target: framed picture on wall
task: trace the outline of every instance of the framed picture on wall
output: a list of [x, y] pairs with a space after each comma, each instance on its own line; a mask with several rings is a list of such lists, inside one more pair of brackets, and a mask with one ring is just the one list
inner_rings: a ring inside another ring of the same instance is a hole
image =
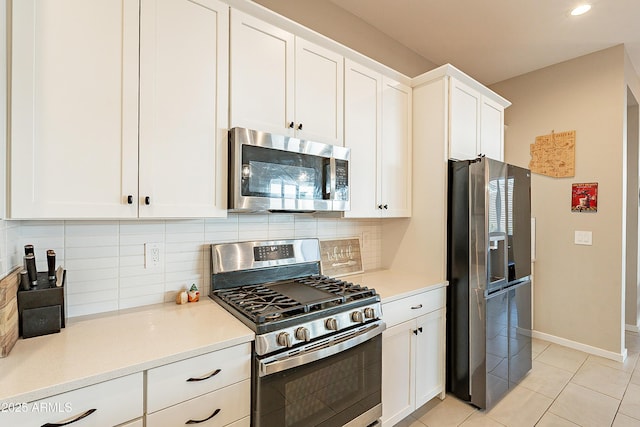
[[598, 183], [572, 183], [571, 204], [571, 212], [597, 212], [598, 187]]

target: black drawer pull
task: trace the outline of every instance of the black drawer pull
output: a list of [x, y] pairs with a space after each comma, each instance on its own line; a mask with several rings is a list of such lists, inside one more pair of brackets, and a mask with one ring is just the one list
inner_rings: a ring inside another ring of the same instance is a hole
[[422, 304], [417, 305], [413, 306], [410, 308], [413, 310], [417, 309], [421, 309], [423, 307]]
[[150, 205], [150, 198], [151, 197], [147, 196], [145, 198], [145, 205]]
[[303, 128], [303, 126], [301, 122], [297, 127], [298, 130], [302, 130]]
[[423, 332], [423, 328], [421, 327], [419, 327], [418, 330], [421, 334]]
[[132, 203], [133, 205], [133, 197], [132, 195], [128, 195], [127, 198], [127, 204], [131, 205]]
[[218, 414], [221, 410], [222, 409], [216, 409], [213, 413], [213, 414], [208, 417], [208, 418], [200, 420], [189, 420], [184, 424], [197, 424], [205, 422], [209, 420]]
[[412, 333], [413, 331], [414, 335], [417, 335], [418, 334], [418, 330], [413, 330]]
[[93, 413], [98, 409], [94, 408], [90, 409], [83, 413], [65, 422], [57, 423], [47, 423], [42, 425], [41, 427], [60, 427], [68, 425], [78, 421], [84, 418], [85, 418]]
[[206, 380], [213, 377], [222, 371], [220, 370], [222, 369], [216, 369], [216, 370], [204, 376], [200, 377], [193, 377], [186, 380], [188, 382], [193, 382]]

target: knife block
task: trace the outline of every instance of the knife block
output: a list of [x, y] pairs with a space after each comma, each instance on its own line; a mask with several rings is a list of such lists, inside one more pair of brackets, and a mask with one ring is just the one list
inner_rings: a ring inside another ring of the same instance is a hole
[[47, 272], [37, 272], [38, 285], [28, 290], [19, 289], [18, 293], [19, 333], [23, 338], [29, 338], [58, 332], [65, 327], [64, 288], [66, 281], [66, 269], [63, 273], [62, 286], [56, 288], [55, 281], [49, 282]]

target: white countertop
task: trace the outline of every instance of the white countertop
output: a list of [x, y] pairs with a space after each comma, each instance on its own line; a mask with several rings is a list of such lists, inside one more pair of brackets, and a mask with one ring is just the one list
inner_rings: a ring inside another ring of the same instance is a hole
[[383, 304], [399, 299], [417, 294], [422, 292], [447, 286], [447, 282], [435, 283], [429, 283], [425, 280], [423, 275], [395, 270], [379, 270], [366, 273], [341, 277], [343, 280], [347, 280], [370, 288], [374, 288], [381, 298]]
[[0, 360], [0, 402], [28, 402], [100, 382], [253, 340], [255, 333], [209, 298], [205, 297], [198, 302], [179, 305], [173, 303], [161, 304], [123, 311], [68, 320], [66, 327], [59, 333], [26, 339], [19, 339], [8, 356]]
[[[255, 334], [247, 327], [208, 297], [204, 297], [199, 302], [180, 305], [169, 303], [67, 320], [67, 326], [60, 333], [18, 340], [8, 357], [0, 360], [0, 402], [28, 402], [111, 379], [253, 340]], [[342, 279], [376, 289], [384, 303], [445, 286], [447, 282], [426, 284], [422, 275], [392, 270], [380, 270], [371, 272], [343, 277]]]

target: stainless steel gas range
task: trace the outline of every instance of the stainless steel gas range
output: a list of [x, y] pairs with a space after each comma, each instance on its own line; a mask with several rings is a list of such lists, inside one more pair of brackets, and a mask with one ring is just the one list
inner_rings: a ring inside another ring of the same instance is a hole
[[381, 334], [385, 327], [381, 314], [380, 298], [374, 290], [345, 281], [321, 275], [320, 252], [318, 239], [287, 240], [232, 243], [212, 245], [212, 283], [210, 296], [256, 332], [253, 358], [252, 408], [251, 425], [255, 427], [376, 426], [381, 415]]

